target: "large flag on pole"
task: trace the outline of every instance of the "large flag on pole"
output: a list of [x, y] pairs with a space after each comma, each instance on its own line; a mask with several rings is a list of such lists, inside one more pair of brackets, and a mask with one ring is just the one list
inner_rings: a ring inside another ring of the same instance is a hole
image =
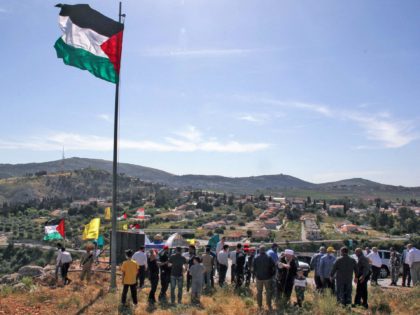
[[124, 25], [109, 18], [94, 10], [88, 4], [66, 5], [61, 3], [56, 6], [61, 8], [59, 15], [59, 24], [63, 34], [56, 42], [54, 46], [58, 57], [62, 59], [65, 64], [79, 68], [83, 70], [87, 70], [97, 77], [113, 83], [117, 83], [119, 79], [119, 75]]
[[44, 240], [57, 240], [64, 239], [65, 237], [65, 226], [64, 219], [60, 219], [59, 221], [49, 221], [45, 224], [44, 231], [45, 231]]
[[93, 239], [97, 240], [99, 236], [100, 222], [100, 218], [95, 218], [91, 220], [89, 224], [85, 225], [85, 226], [83, 234], [83, 240]]

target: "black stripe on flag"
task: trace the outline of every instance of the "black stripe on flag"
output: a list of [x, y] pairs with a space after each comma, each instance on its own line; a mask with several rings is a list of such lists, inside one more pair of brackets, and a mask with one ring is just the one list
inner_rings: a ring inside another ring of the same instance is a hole
[[98, 33], [107, 37], [110, 37], [123, 30], [124, 26], [123, 24], [115, 21], [105, 16], [99, 12], [93, 9], [87, 4], [68, 5], [64, 4], [59, 4], [55, 6], [62, 8], [59, 14], [61, 16], [68, 16], [74, 24], [82, 28], [88, 28], [93, 30]]

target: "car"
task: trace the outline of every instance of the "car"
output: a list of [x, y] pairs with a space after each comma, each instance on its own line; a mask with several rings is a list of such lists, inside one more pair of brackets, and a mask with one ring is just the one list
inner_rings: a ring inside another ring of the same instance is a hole
[[307, 277], [310, 271], [310, 267], [309, 264], [300, 260], [298, 260], [299, 268], [302, 269], [305, 276], [306, 277]]
[[[382, 265], [380, 271], [380, 275], [379, 273], [380, 278], [387, 278], [390, 274], [391, 267], [390, 264], [390, 256], [391, 252], [388, 250], [378, 250], [378, 253], [381, 258], [382, 262]], [[357, 262], [357, 256], [354, 254], [350, 256], [355, 259]], [[398, 259], [401, 259], [401, 254], [397, 252], [397, 255]], [[366, 252], [364, 251], [363, 251], [365, 256], [366, 256]], [[402, 273], [401, 269], [400, 268], [400, 273]]]

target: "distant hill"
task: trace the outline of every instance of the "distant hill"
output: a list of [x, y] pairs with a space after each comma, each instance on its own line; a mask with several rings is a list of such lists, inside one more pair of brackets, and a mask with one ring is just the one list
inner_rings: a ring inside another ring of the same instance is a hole
[[[283, 193], [288, 196], [299, 196], [304, 197], [310, 195], [322, 197], [358, 196], [362, 198], [392, 198], [396, 197], [409, 198], [420, 197], [420, 187], [409, 188], [401, 186], [386, 185], [360, 178], [347, 179], [334, 182], [319, 184], [311, 183], [292, 176], [282, 174], [276, 175], [267, 175], [247, 177], [233, 177], [198, 175], [176, 175], [156, 169], [127, 163], [119, 163], [119, 173], [138, 178], [142, 181], [163, 184], [174, 188], [203, 189], [231, 193], [254, 193], [258, 190], [270, 193]], [[45, 171], [49, 173], [78, 170], [90, 168], [105, 171], [111, 174], [113, 162], [99, 159], [76, 158], [40, 163], [16, 164], [0, 164], [0, 178], [18, 177]]]

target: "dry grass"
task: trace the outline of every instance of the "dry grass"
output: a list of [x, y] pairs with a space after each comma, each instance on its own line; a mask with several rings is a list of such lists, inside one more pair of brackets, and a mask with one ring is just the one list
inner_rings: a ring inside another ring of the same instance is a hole
[[[114, 293], [108, 293], [95, 300], [101, 290], [108, 292], [109, 274], [96, 274], [89, 285], [84, 284], [77, 280], [78, 273], [70, 273], [74, 280], [70, 286], [53, 288], [39, 286], [30, 293], [8, 292], [2, 295], [0, 301], [0, 315], [7, 314], [36, 314], [50, 315], [61, 314], [70, 315], [77, 314], [79, 310], [94, 301], [92, 305], [86, 308], [84, 314], [98, 315], [102, 314], [143, 315], [149, 314], [162, 315], [248, 315], [259, 314], [256, 303], [254, 285], [250, 291], [243, 291], [239, 294], [230, 288], [224, 289], [218, 289], [213, 295], [203, 295], [201, 299], [202, 307], [191, 306], [189, 296], [184, 290], [183, 304], [172, 307], [158, 304], [156, 308], [150, 308], [147, 304], [147, 296], [150, 288], [143, 289], [139, 295], [139, 305], [135, 308], [121, 308], [120, 303], [121, 287]], [[420, 288], [376, 288], [370, 288], [369, 301], [370, 307], [368, 311], [361, 308], [357, 308], [350, 311], [338, 305], [334, 296], [316, 294], [310, 289], [306, 292], [303, 309], [291, 306], [285, 309], [281, 309], [277, 314], [331, 315], [360, 314], [386, 314], [409, 315], [420, 314]], [[270, 315], [267, 310], [261, 314]], [[293, 293], [292, 302], [296, 299]]]

